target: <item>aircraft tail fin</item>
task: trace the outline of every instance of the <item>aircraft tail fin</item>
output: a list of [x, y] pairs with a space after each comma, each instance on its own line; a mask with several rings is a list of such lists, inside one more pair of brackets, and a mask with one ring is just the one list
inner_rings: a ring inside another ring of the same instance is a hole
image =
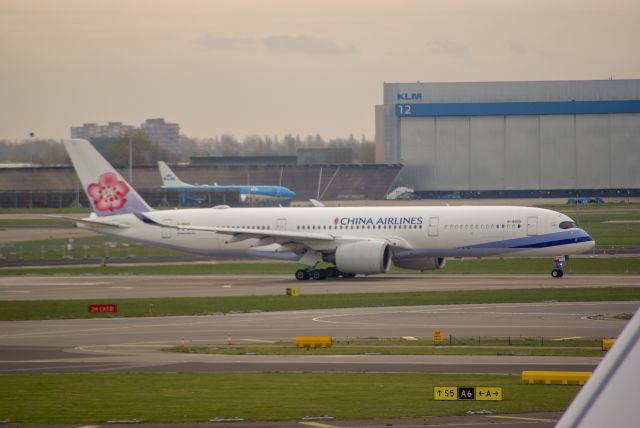
[[158, 165], [160, 172], [163, 184], [163, 188], [180, 187], [187, 186], [191, 186], [191, 185], [180, 180], [170, 168], [164, 161], [158, 161]]
[[132, 209], [142, 212], [153, 211], [134, 189], [118, 172], [95, 148], [89, 141], [82, 139], [63, 140], [64, 146], [70, 158], [93, 210], [97, 216], [106, 216], [130, 213]]

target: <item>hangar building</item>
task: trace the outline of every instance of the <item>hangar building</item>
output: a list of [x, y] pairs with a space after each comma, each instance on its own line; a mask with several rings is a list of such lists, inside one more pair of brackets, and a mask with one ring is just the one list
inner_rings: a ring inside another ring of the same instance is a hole
[[384, 83], [384, 114], [377, 114], [378, 122], [383, 115], [384, 129], [379, 131], [384, 137], [384, 163], [405, 164], [394, 184], [413, 188], [423, 197], [442, 196], [453, 193], [463, 196], [561, 196], [583, 194], [614, 196], [640, 195], [640, 79], [627, 80], [555, 81], [448, 83]]

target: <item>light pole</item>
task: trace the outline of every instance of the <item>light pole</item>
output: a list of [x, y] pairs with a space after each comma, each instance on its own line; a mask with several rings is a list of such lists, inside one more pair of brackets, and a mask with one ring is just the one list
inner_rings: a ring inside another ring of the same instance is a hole
[[33, 131], [29, 133], [30, 141], [29, 149], [30, 153], [30, 166], [34, 165], [33, 164], [33, 143], [35, 135]]
[[129, 143], [129, 181], [130, 185], [133, 185], [132, 174], [132, 162], [133, 164], [132, 155], [132, 137], [130, 133], [128, 137]]

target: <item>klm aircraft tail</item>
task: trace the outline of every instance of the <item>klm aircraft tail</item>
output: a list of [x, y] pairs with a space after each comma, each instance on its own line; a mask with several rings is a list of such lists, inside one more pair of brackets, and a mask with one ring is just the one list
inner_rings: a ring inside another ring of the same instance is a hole
[[161, 177], [163, 184], [163, 188], [182, 187], [191, 187], [192, 185], [184, 182], [179, 179], [169, 167], [166, 163], [162, 161], [158, 161], [158, 166], [160, 171]]
[[93, 146], [88, 141], [81, 139], [63, 140], [64, 146], [71, 160], [85, 192], [96, 215], [105, 216], [130, 213], [135, 211], [142, 212], [153, 211], [138, 194]]

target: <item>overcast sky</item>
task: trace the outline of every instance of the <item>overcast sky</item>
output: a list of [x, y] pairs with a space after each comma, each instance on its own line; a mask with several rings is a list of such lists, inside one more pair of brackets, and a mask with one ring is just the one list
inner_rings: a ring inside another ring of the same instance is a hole
[[23, 139], [31, 132], [42, 138], [69, 138], [70, 128], [89, 121], [103, 124], [112, 120], [138, 126], [145, 118], [161, 117], [180, 124], [182, 134], [202, 138], [228, 133], [241, 138], [248, 135], [320, 134], [325, 137], [374, 136], [374, 105], [382, 102], [383, 82], [429, 82], [640, 78], [640, 1], [477, 0], [457, 1], [239, 0], [225, 1], [203, 0], [103, 0], [0, 0], [0, 138]]

